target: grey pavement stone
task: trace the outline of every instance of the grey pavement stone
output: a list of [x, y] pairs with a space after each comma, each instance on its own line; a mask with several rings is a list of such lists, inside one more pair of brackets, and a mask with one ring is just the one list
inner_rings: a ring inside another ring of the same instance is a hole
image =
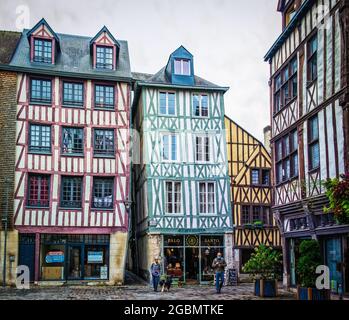
[[[253, 289], [253, 285], [249, 283], [243, 283], [236, 286], [228, 287], [224, 287], [221, 294], [216, 294], [214, 286], [186, 286], [182, 288], [171, 288], [171, 292], [154, 292], [150, 286], [144, 285], [137, 285], [118, 287], [112, 287], [76, 286], [66, 285], [62, 287], [40, 287], [34, 286], [28, 290], [20, 290], [13, 288], [0, 288], [0, 300], [261, 300], [261, 298], [254, 296]], [[296, 298], [293, 293], [279, 289], [279, 297], [273, 299], [282, 300], [291, 300]]]

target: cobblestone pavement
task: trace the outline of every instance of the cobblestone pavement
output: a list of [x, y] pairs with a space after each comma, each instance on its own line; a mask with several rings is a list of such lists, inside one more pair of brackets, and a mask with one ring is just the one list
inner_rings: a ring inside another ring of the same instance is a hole
[[[138, 285], [118, 287], [104, 287], [82, 286], [71, 286], [73, 285], [58, 287], [33, 287], [28, 290], [20, 290], [13, 288], [0, 288], [0, 300], [258, 300], [262, 299], [253, 295], [253, 285], [249, 283], [242, 283], [237, 286], [231, 287], [224, 287], [221, 294], [217, 295], [213, 286], [188, 286], [181, 288], [172, 288], [170, 292], [153, 292], [151, 287], [146, 285]], [[274, 298], [280, 300], [291, 300], [296, 298], [293, 293], [279, 289], [279, 297]]]

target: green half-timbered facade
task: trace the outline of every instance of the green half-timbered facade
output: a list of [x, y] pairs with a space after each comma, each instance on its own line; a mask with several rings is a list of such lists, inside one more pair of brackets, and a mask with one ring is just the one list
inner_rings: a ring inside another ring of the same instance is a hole
[[227, 90], [194, 75], [193, 56], [182, 46], [170, 55], [167, 66], [154, 75], [134, 73], [135, 84], [133, 108], [133, 128], [139, 135], [138, 143], [134, 143], [134, 155], [139, 145], [139, 157], [134, 157], [134, 194], [136, 207], [134, 223], [135, 243], [134, 248], [136, 260], [136, 267], [143, 276], [148, 277], [150, 265], [155, 257], [160, 257], [165, 272], [184, 282], [208, 282], [213, 280], [212, 260], [220, 250], [228, 262], [232, 262], [232, 219], [229, 189], [229, 179], [226, 155], [226, 147], [224, 121], [224, 94]]

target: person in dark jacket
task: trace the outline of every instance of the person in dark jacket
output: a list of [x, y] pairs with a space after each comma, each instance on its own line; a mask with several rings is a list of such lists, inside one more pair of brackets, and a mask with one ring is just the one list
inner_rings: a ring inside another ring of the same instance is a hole
[[224, 283], [224, 278], [225, 268], [227, 265], [225, 261], [220, 252], [218, 252], [217, 255], [217, 257], [213, 260], [212, 267], [214, 270], [216, 277], [216, 290], [218, 294], [220, 293]]
[[157, 292], [158, 287], [161, 273], [161, 266], [158, 258], [155, 258], [155, 259], [151, 266], [151, 271], [153, 287], [155, 292]]

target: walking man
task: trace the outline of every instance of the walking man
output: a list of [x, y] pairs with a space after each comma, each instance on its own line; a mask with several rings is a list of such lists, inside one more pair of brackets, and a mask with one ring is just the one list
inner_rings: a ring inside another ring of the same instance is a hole
[[214, 269], [216, 277], [216, 288], [217, 294], [220, 294], [224, 283], [224, 278], [225, 268], [227, 265], [225, 261], [220, 252], [218, 252], [217, 255], [217, 257], [213, 260], [212, 267]]
[[153, 287], [155, 292], [157, 292], [157, 290], [160, 278], [161, 272], [161, 266], [158, 258], [155, 258], [154, 261], [151, 266], [151, 271]]

